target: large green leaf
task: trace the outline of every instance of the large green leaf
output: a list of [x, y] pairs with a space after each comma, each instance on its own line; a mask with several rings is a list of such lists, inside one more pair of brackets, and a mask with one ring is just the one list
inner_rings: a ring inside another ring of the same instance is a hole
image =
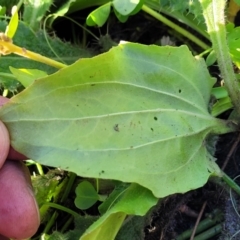
[[212, 117], [208, 111], [208, 104], [213, 81], [208, 72], [204, 60], [194, 58], [186, 46], [174, 47], [145, 46], [140, 44], [126, 43], [113, 48], [108, 52], [90, 59], [82, 59], [70, 66], [63, 69], [52, 75], [36, 81], [24, 91], [11, 99], [10, 103], [0, 109], [0, 118], [6, 125], [10, 131], [12, 147], [42, 164], [70, 170], [82, 176], [118, 180], [137, 183], [151, 190], [158, 198], [177, 192], [183, 192], [202, 186], [213, 171], [213, 158], [207, 151], [206, 137], [211, 134], [232, 131], [226, 122]]

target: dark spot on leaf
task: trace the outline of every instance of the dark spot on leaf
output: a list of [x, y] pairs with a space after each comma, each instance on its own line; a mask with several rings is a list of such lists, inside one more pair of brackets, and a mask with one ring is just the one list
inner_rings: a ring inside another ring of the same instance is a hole
[[103, 171], [102, 169], [101, 173], [105, 173], [104, 169]]
[[[95, 86], [97, 84], [91, 84], [91, 86]], [[90, 76], [90, 78], [91, 78], [91, 77]]]
[[140, 123], [142, 122], [138, 121], [139, 124], [142, 124]]
[[119, 125], [117, 124], [115, 124], [114, 127], [113, 127], [116, 132], [119, 132]]
[[157, 121], [159, 119], [156, 117], [154, 117], [154, 120]]
[[77, 104], [76, 106], [78, 107], [80, 105]]
[[133, 149], [133, 146], [130, 146], [131, 149]]
[[153, 130], [155, 129], [151, 128], [152, 131], [155, 131]]
[[179, 93], [183, 92], [181, 91], [183, 90], [179, 89]]

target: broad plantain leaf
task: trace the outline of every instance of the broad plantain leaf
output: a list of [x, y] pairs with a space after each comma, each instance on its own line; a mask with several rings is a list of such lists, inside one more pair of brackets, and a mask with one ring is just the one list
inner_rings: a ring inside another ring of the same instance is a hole
[[93, 58], [81, 60], [49, 76], [36, 81], [24, 91], [12, 98], [10, 102], [0, 109], [0, 119], [5, 123], [9, 130], [13, 147], [30, 158], [35, 160], [39, 163], [72, 171], [81, 176], [108, 179], [114, 179], [126, 182], [135, 182], [151, 190], [156, 197], [161, 197], [178, 192], [184, 192], [203, 185], [215, 170], [212, 155], [208, 153], [206, 139], [209, 135], [233, 131], [228, 122], [212, 117], [208, 111], [208, 104], [212, 87], [214, 83], [203, 60], [194, 58], [186, 46], [178, 47], [170, 47], [146, 46], [138, 44], [126, 43], [113, 48], [108, 52]]

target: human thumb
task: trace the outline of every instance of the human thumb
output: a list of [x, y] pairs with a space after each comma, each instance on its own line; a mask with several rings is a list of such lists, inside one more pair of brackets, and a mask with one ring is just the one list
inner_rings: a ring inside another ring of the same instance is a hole
[[8, 155], [10, 144], [10, 140], [8, 131], [4, 124], [0, 121], [0, 170], [5, 161]]

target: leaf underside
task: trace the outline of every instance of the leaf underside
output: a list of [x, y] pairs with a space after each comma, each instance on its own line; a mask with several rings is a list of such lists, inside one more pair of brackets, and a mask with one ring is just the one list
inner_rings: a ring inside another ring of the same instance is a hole
[[27, 89], [11, 99], [10, 103], [0, 109], [0, 118], [6, 125], [10, 132], [12, 144], [14, 148], [39, 163], [72, 171], [81, 176], [99, 178], [120, 180], [126, 182], [135, 182], [149, 189], [159, 198], [177, 192], [183, 192], [202, 186], [207, 180], [212, 171], [211, 166], [213, 157], [207, 152], [205, 140], [209, 134], [231, 131], [224, 121], [213, 118], [208, 111], [208, 103], [213, 82], [202, 60], [194, 58], [186, 46], [176, 48], [172, 47], [145, 46], [139, 44], [127, 43], [112, 48], [109, 52], [90, 59], [82, 59], [72, 65], [61, 70], [54, 74], [36, 81]]

